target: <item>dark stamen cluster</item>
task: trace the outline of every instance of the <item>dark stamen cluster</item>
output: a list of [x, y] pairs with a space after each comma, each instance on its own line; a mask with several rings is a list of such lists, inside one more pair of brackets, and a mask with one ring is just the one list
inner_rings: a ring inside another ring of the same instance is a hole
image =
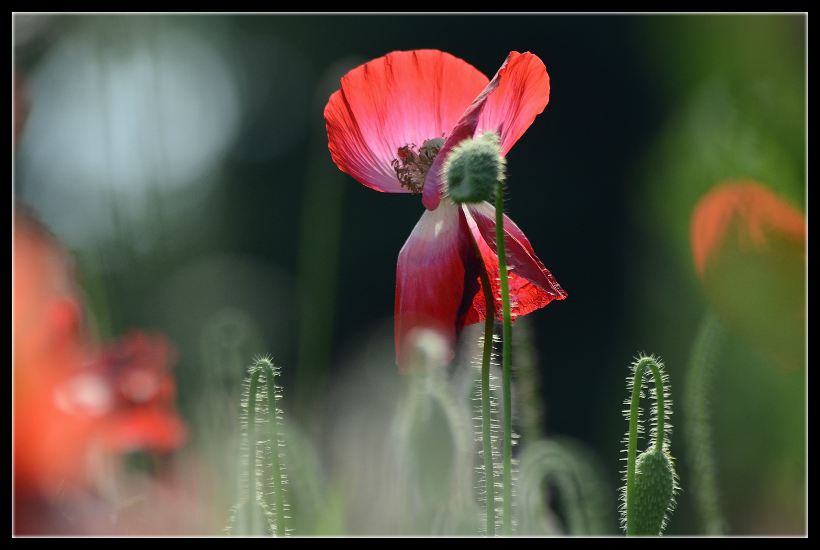
[[398, 148], [398, 156], [391, 163], [402, 186], [407, 188], [413, 193], [422, 193], [425, 179], [433, 162], [440, 150], [444, 140], [440, 138], [425, 141], [422, 147], [416, 153], [416, 144], [409, 144]]

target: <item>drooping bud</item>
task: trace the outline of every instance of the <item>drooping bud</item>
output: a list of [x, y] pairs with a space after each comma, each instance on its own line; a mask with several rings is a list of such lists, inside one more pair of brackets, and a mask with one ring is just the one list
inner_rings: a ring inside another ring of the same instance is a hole
[[676, 486], [674, 466], [668, 454], [662, 450], [653, 447], [641, 454], [637, 459], [635, 475], [635, 511], [636, 535], [643, 536], [657, 536], [661, 534], [666, 524], [669, 512], [674, 506], [674, 495]]
[[475, 203], [490, 199], [493, 195], [497, 183], [503, 180], [506, 160], [501, 154], [499, 137], [496, 133], [488, 132], [478, 138], [464, 140], [452, 150], [444, 165], [444, 173], [446, 185], [446, 195], [455, 203]]
[[[665, 529], [670, 516], [676, 505], [675, 495], [680, 491], [672, 457], [668, 453], [670, 443], [671, 427], [667, 421], [672, 413], [668, 376], [665, 372], [663, 363], [654, 357], [642, 355], [631, 365], [632, 373], [627, 382], [633, 397], [625, 402], [630, 407], [625, 413], [630, 425], [627, 435], [627, 457], [626, 484], [622, 491], [621, 522], [628, 536], [660, 536]], [[644, 375], [650, 373], [656, 385], [648, 393], [654, 403], [650, 410], [651, 417], [650, 442], [649, 448], [636, 458], [640, 419], [640, 401], [643, 391]]]

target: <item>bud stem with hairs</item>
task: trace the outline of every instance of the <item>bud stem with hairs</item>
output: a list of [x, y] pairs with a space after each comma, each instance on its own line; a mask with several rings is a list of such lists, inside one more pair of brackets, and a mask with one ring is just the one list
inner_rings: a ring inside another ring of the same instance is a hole
[[503, 514], [502, 535], [512, 535], [512, 436], [511, 359], [511, 310], [509, 292], [509, 285], [504, 236], [503, 191], [503, 181], [499, 179], [496, 183], [496, 229], [497, 251], [502, 299], [503, 336], [502, 351], [502, 380], [503, 414]]
[[[641, 356], [632, 366], [634, 372], [629, 382], [632, 392], [628, 414], [629, 425], [627, 457], [626, 485], [623, 491], [622, 520], [625, 524], [627, 535], [632, 536], [650, 535], [657, 536], [663, 532], [671, 512], [675, 506], [675, 494], [678, 490], [677, 479], [672, 459], [668, 454], [670, 426], [665, 423], [671, 411], [666, 375], [663, 371], [663, 364], [651, 356]], [[640, 417], [640, 399], [642, 395], [643, 379], [648, 368], [654, 377], [655, 385], [652, 395], [656, 402], [652, 410], [655, 424], [650, 433], [652, 440], [649, 448], [636, 459]]]
[[[246, 407], [247, 435], [247, 460], [248, 474], [247, 501], [241, 502], [235, 507], [227, 529], [227, 533], [253, 536], [265, 531], [281, 536], [287, 534], [283, 483], [284, 469], [280, 461], [279, 447], [282, 446], [279, 429], [282, 411], [277, 408], [277, 402], [281, 397], [282, 388], [275, 383], [275, 377], [279, 375], [279, 368], [273, 365], [269, 358], [257, 358], [250, 370]], [[263, 464], [264, 450], [257, 454], [257, 402], [260, 410], [266, 410], [270, 459], [270, 465]], [[264, 496], [264, 487], [273, 487], [273, 503], [267, 502]], [[260, 515], [265, 526], [261, 528], [259, 524]], [[244, 516], [244, 521], [238, 521], [240, 515]], [[266, 470], [270, 472], [268, 479], [265, 474]], [[264, 377], [264, 382], [260, 382], [260, 377]], [[266, 397], [267, 406], [263, 403]]]

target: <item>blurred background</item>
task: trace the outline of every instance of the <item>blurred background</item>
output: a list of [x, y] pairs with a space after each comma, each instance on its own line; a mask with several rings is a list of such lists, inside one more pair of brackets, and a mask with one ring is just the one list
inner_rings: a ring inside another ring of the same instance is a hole
[[[698, 328], [709, 306], [693, 269], [688, 222], [697, 199], [726, 178], [754, 178], [805, 214], [807, 190], [807, 15], [636, 16], [512, 15], [433, 16], [429, 15], [68, 16], [15, 14], [13, 20], [15, 71], [30, 112], [13, 165], [13, 200], [28, 205], [75, 256], [86, 301], [98, 336], [111, 339], [133, 326], [162, 330], [177, 348], [178, 405], [193, 434], [179, 461], [195, 460], [212, 484], [206, 492], [217, 502], [234, 500], [232, 452], [238, 448], [239, 400], [252, 358], [267, 354], [282, 370], [283, 414], [311, 447], [326, 487], [343, 486], [345, 458], [339, 458], [340, 439], [350, 444], [390, 405], [394, 389], [403, 387], [392, 355], [396, 257], [424, 209], [418, 197], [377, 193], [338, 170], [329, 156], [323, 108], [347, 70], [394, 50], [438, 48], [465, 60], [491, 78], [511, 51], [531, 51], [544, 61], [551, 80], [550, 103], [508, 155], [507, 211], [569, 296], [517, 321], [513, 332], [527, 336], [539, 403], [536, 425], [541, 437], [570, 437], [598, 458], [612, 502], [611, 532], [617, 533], [616, 505], [627, 424], [622, 415], [629, 365], [641, 351], [661, 357], [669, 371], [673, 402], [679, 404]], [[798, 534], [806, 532], [806, 369], [783, 369], [729, 330], [716, 365], [710, 399], [718, 489], [728, 534]], [[674, 408], [672, 447], [683, 489], [666, 534], [703, 533], [691, 496], [679, 405]], [[322, 529], [355, 533], [368, 531], [349, 516]], [[469, 368], [466, 351], [446, 373]], [[342, 489], [327, 506], [350, 507]], [[805, 276], [785, 283], [805, 290]]]

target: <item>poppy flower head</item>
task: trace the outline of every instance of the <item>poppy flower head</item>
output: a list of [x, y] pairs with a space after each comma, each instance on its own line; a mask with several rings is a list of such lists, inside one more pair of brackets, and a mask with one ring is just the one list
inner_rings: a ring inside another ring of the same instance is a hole
[[727, 181], [717, 185], [699, 201], [694, 210], [690, 227], [692, 252], [696, 273], [703, 279], [708, 264], [718, 255], [721, 248], [730, 238], [743, 249], [763, 251], [769, 246], [772, 239], [782, 239], [790, 241], [800, 248], [805, 246], [807, 228], [803, 216], [795, 209], [780, 199], [760, 183], [748, 180], [740, 181]]
[[805, 365], [806, 311], [806, 248], [807, 226], [802, 214], [759, 182], [747, 180], [721, 182], [697, 203], [692, 215], [690, 233], [694, 267], [710, 306], [724, 324], [761, 354], [789, 370], [796, 370]]
[[185, 430], [173, 407], [174, 383], [168, 370], [173, 360], [172, 347], [161, 337], [133, 333], [114, 345], [103, 345], [91, 339], [86, 328], [84, 308], [77, 286], [70, 257], [46, 228], [19, 206], [14, 213], [13, 256], [13, 422], [15, 499], [32, 499], [51, 492], [57, 485], [84, 486], [89, 452], [100, 447], [116, 452], [143, 449], [168, 450], [184, 442]]
[[[401, 373], [448, 363], [454, 356], [455, 345], [464, 325], [479, 322], [487, 316], [484, 293], [491, 292], [496, 304], [501, 304], [498, 263], [495, 247], [495, 209], [489, 204], [469, 193], [460, 205], [445, 196], [445, 166], [452, 153], [475, 135], [489, 134], [495, 155], [504, 156], [548, 103], [550, 86], [545, 66], [538, 57], [530, 53], [511, 52], [492, 80], [464, 61], [434, 49], [403, 52], [393, 52], [354, 69], [341, 79], [341, 89], [331, 95], [324, 112], [331, 156], [339, 168], [370, 188], [383, 192], [420, 194], [426, 210], [400, 252], [398, 260], [395, 307], [396, 358]], [[525, 314], [567, 295], [535, 255], [524, 234], [505, 216], [504, 234], [511, 269], [510, 282], [513, 316]], [[439, 352], [422, 354], [426, 359], [417, 361], [418, 343], [430, 341], [430, 332], [438, 334]], [[480, 280], [483, 271], [489, 276], [492, 288], [483, 289]], [[500, 305], [493, 313], [500, 318]], [[457, 167], [462, 176], [467, 168]]]

